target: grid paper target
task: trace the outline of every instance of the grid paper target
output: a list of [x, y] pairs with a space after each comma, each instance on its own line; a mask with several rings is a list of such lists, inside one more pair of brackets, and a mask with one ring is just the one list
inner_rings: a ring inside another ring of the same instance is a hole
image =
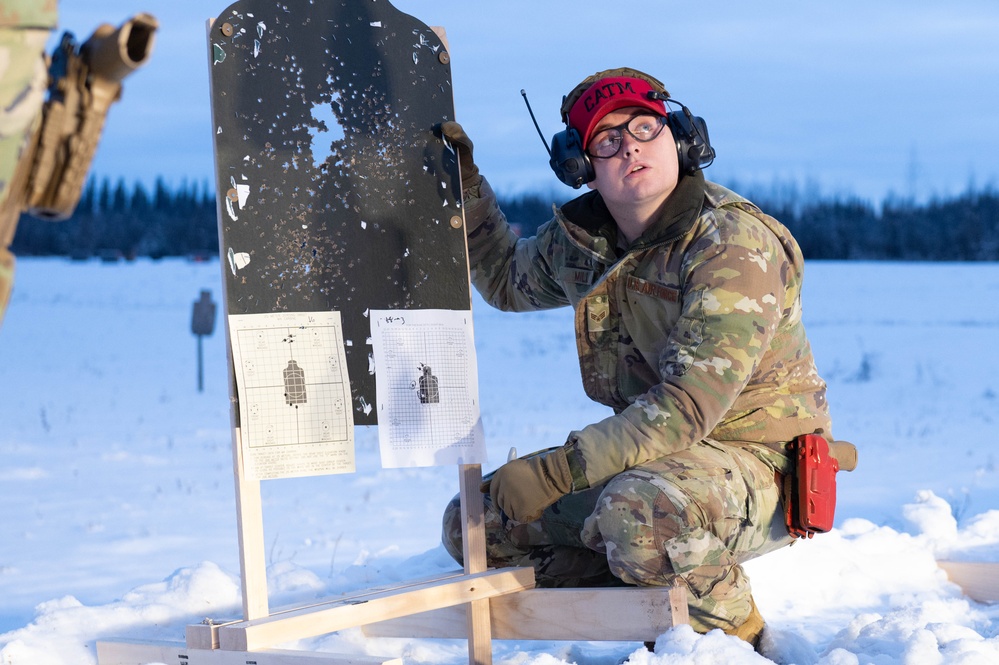
[[459, 332], [441, 326], [427, 325], [418, 327], [419, 334], [414, 336], [412, 329], [393, 329], [385, 332], [385, 372], [389, 381], [390, 399], [393, 407], [387, 423], [393, 445], [396, 449], [473, 445], [472, 431], [477, 415], [474, 405], [468, 398], [467, 381], [469, 360], [464, 338]]
[[241, 398], [246, 408], [246, 422], [241, 423], [244, 437], [250, 448], [344, 441], [348, 439], [352, 424], [347, 418], [344, 396], [345, 372], [335, 350], [343, 346], [336, 326], [301, 326], [248, 328], [237, 330], [233, 344], [239, 346], [243, 392]]

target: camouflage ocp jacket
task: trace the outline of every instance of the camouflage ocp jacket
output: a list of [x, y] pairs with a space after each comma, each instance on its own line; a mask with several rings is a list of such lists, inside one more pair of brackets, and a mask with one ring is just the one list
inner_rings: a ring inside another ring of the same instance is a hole
[[617, 227], [598, 193], [593, 190], [563, 205], [533, 238], [518, 239], [510, 228], [487, 182], [465, 194], [471, 279], [486, 301], [499, 309], [516, 311], [537, 310], [570, 305], [575, 309], [575, 329], [582, 379], [589, 397], [612, 408], [615, 414], [569, 434], [566, 446], [575, 489], [600, 485], [624, 470], [683, 449], [704, 438], [749, 447], [779, 470], [787, 470], [782, 446], [799, 434], [820, 431], [831, 437], [824, 381], [819, 377], [801, 319], [802, 254], [796, 242], [784, 226], [745, 199], [697, 174], [681, 178], [658, 221], [633, 243], [618, 242]]

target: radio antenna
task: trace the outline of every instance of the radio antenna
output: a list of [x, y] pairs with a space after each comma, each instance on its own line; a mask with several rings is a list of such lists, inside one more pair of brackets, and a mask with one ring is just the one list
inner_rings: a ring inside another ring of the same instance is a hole
[[551, 150], [546, 141], [536, 119], [528, 99], [526, 91], [522, 88], [521, 92], [533, 123], [541, 140], [550, 157], [552, 156]]

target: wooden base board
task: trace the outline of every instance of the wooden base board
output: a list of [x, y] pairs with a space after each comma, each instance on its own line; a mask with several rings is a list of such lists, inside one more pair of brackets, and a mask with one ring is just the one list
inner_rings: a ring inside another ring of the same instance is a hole
[[[686, 591], [683, 587], [663, 588], [530, 589], [487, 597], [493, 639], [528, 640], [631, 641], [652, 641], [672, 626], [689, 622]], [[230, 624], [189, 626], [188, 640], [204, 648], [179, 643], [124, 641], [97, 643], [98, 665], [137, 665], [151, 663], [170, 665], [245, 665], [250, 662], [260, 665], [402, 665], [398, 658], [265, 649], [218, 649], [218, 630], [240, 624], [243, 635], [246, 621]], [[375, 637], [446, 638], [468, 638], [466, 603], [362, 625], [363, 633]], [[527, 569], [530, 579], [533, 584], [533, 569]], [[437, 580], [437, 587], [452, 587]], [[327, 623], [320, 632], [329, 632]], [[456, 593], [454, 588], [449, 588], [448, 595]], [[360, 603], [346, 606], [358, 608]]]
[[348, 655], [282, 650], [266, 650], [250, 652], [192, 649], [181, 643], [159, 642], [118, 641], [114, 642], [97, 642], [98, 665], [143, 665], [152, 663], [170, 665], [246, 665], [251, 662], [257, 665], [403, 665], [400, 658], [360, 655]]
[[[526, 640], [611, 641], [652, 641], [673, 625], [689, 623], [686, 589], [681, 587], [665, 588], [637, 588], [533, 589], [489, 599], [492, 639]], [[465, 637], [465, 608], [461, 605], [434, 611], [409, 615], [398, 619], [368, 624], [361, 628], [366, 635], [382, 637], [459, 638]]]
[[938, 565], [947, 573], [949, 579], [960, 587], [965, 595], [974, 600], [985, 603], [999, 602], [999, 562], [938, 561]]

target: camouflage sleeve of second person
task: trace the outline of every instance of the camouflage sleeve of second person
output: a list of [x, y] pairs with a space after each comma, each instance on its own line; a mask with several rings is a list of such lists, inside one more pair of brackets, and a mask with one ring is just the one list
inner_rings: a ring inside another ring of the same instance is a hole
[[[483, 178], [477, 195], [464, 200], [469, 257], [472, 283], [489, 304], [504, 311], [530, 311], [560, 307], [570, 304], [566, 294], [556, 279], [551, 260], [541, 248], [552, 246], [549, 237], [557, 223], [554, 219], [541, 226], [536, 236], [529, 238], [518, 238], [507, 222], [488, 181]], [[510, 275], [518, 275], [517, 279], [510, 279]]]
[[52, 30], [57, 26], [58, 16], [58, 5], [57, 0], [0, 0], [0, 28], [22, 28]]

